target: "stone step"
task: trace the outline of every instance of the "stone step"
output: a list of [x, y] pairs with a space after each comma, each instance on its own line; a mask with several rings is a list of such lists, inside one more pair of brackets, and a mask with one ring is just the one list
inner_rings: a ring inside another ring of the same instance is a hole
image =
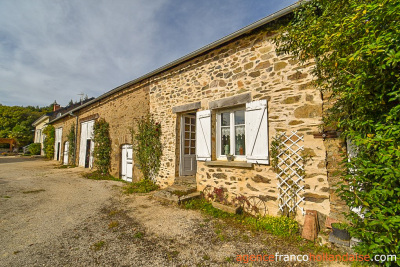
[[196, 179], [195, 176], [178, 176], [180, 177], [176, 177], [174, 181], [174, 184], [183, 185], [191, 185], [189, 186], [197, 185]]
[[180, 197], [179, 202], [180, 203], [193, 199], [200, 198], [201, 196], [201, 192], [197, 191], [195, 192], [194, 192], [190, 194]]
[[158, 191], [154, 193], [154, 197], [161, 200], [166, 201], [172, 202], [180, 204], [182, 201], [186, 201], [190, 199], [196, 198], [200, 196], [200, 192], [197, 192], [197, 187], [195, 186], [187, 186], [174, 184], [164, 189]]

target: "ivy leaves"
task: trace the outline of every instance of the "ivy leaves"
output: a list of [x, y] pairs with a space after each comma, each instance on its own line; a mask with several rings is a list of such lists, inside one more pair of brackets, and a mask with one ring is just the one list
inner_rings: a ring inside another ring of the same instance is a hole
[[364, 254], [400, 254], [400, 201], [400, 116], [400, 0], [339, 0], [335, 1], [323, 0], [314, 0], [303, 4], [296, 12], [292, 21], [275, 40], [278, 52], [290, 54], [301, 62], [315, 61], [316, 65], [313, 71], [316, 85], [324, 93], [329, 92], [331, 106], [324, 119], [325, 127], [330, 126], [342, 131], [344, 136], [351, 140], [357, 147], [357, 155], [344, 163], [349, 171], [343, 178], [343, 182], [339, 192], [348, 205], [353, 208], [361, 208], [361, 215], [350, 211], [349, 218], [352, 224], [352, 234], [363, 241], [357, 250]]
[[161, 163], [162, 150], [161, 137], [161, 123], [155, 122], [154, 118], [149, 115], [141, 118], [138, 122], [136, 131], [132, 130], [132, 139], [134, 142], [133, 148], [135, 156], [135, 160], [139, 163], [141, 172], [146, 180], [152, 180], [154, 181], [159, 170]]
[[45, 136], [43, 143], [45, 157], [48, 159], [53, 159], [54, 155], [55, 136], [55, 129], [53, 125], [48, 125], [43, 129], [43, 133]]
[[109, 174], [111, 163], [111, 140], [109, 132], [109, 124], [104, 119], [100, 119], [95, 122], [93, 130], [94, 130], [94, 141], [95, 145], [94, 150], [94, 164], [97, 170], [100, 174], [105, 175]]

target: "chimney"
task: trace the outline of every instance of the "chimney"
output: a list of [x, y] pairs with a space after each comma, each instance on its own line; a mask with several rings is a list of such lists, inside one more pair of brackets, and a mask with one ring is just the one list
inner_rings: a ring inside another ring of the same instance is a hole
[[58, 102], [54, 101], [53, 106], [53, 112], [58, 110], [59, 108], [60, 110], [60, 105], [56, 103]]

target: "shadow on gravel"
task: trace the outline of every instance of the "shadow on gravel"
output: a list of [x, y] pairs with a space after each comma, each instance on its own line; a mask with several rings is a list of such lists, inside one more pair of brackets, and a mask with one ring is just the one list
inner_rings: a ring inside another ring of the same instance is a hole
[[41, 157], [0, 157], [0, 164], [7, 163], [17, 163], [21, 162], [30, 161], [45, 160]]

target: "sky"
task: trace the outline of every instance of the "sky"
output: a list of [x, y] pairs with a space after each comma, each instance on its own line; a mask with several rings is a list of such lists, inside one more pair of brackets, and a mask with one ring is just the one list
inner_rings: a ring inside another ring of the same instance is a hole
[[146, 0], [0, 0], [0, 104], [11, 106], [46, 106], [56, 101], [65, 107], [71, 99], [78, 102], [81, 93], [90, 97], [96, 97], [123, 84], [139, 77], [263, 18], [297, 1], [294, 0]]

